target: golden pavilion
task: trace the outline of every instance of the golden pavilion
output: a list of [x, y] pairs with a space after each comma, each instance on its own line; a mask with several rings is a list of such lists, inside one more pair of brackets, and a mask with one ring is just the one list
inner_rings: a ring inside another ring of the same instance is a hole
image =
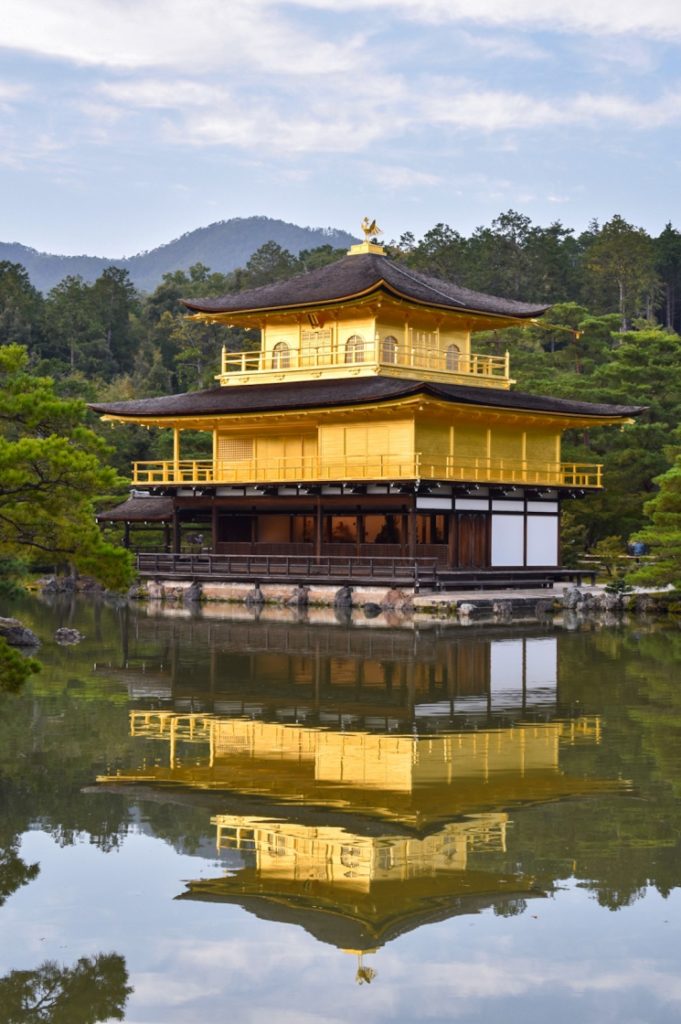
[[[640, 407], [589, 403], [513, 391], [509, 355], [477, 354], [471, 344], [474, 332], [533, 323], [548, 307], [481, 294], [408, 268], [387, 256], [382, 246], [368, 238], [338, 261], [296, 277], [214, 299], [184, 301], [190, 313], [201, 321], [260, 331], [258, 351], [223, 351], [217, 386], [197, 392], [91, 406], [106, 419], [169, 429], [174, 437], [172, 459], [133, 464], [133, 498], [99, 520], [132, 524], [141, 520], [166, 524], [168, 549], [176, 554], [183, 550], [183, 532], [200, 530], [203, 552], [226, 556], [282, 556], [298, 558], [298, 579], [313, 560], [343, 558], [354, 565], [429, 560], [441, 574], [500, 570], [531, 575], [558, 569], [560, 503], [602, 486], [601, 466], [562, 462], [561, 437], [568, 429], [627, 423]], [[212, 441], [211, 457], [195, 458], [182, 446], [185, 431], [204, 431]]]

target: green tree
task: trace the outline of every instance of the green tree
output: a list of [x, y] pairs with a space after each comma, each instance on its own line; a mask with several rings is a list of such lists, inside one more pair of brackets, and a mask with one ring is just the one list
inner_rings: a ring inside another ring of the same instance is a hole
[[241, 283], [242, 288], [253, 288], [289, 277], [301, 269], [296, 257], [275, 242], [271, 241], [261, 246], [249, 259], [244, 269], [243, 279]]
[[646, 503], [644, 510], [649, 522], [634, 538], [647, 544], [655, 560], [643, 566], [629, 577], [631, 582], [643, 585], [664, 586], [671, 584], [677, 589], [681, 589], [681, 456], [678, 456], [673, 466], [656, 480], [660, 490], [656, 496]]
[[483, 291], [516, 299], [524, 297], [528, 268], [528, 260], [526, 248], [532, 227], [530, 218], [513, 210], [508, 210], [493, 221], [491, 227], [478, 227], [469, 240], [467, 256], [469, 267], [467, 285]]
[[129, 553], [105, 543], [94, 520], [93, 500], [99, 495], [110, 494], [125, 484], [106, 464], [110, 449], [84, 423], [87, 408], [79, 400], [65, 400], [56, 396], [53, 381], [29, 374], [26, 349], [12, 345], [0, 349], [0, 555], [48, 558], [51, 563], [66, 563], [80, 571], [94, 575], [113, 588], [120, 589], [129, 583], [132, 571]]
[[654, 241], [655, 266], [660, 278], [662, 286], [662, 301], [661, 310], [663, 322], [668, 329], [678, 331], [681, 327], [681, 310], [679, 303], [681, 296], [681, 233], [672, 227], [671, 223], [667, 223], [663, 231]]
[[0, 260], [0, 344], [17, 343], [32, 347], [39, 344], [42, 332], [43, 298], [36, 288], [32, 286], [28, 273], [21, 264]]
[[4, 638], [0, 638], [0, 691], [12, 693], [18, 692], [30, 675], [40, 670], [40, 663], [35, 659], [26, 657], [20, 652], [11, 647]]
[[127, 271], [116, 267], [108, 267], [93, 284], [91, 294], [93, 310], [97, 321], [100, 333], [103, 338], [108, 362], [115, 373], [127, 372], [132, 369], [136, 341], [133, 331], [133, 315], [137, 307], [137, 294]]
[[601, 287], [606, 303], [611, 303], [615, 295], [622, 331], [626, 331], [635, 315], [644, 315], [652, 320], [652, 308], [657, 282], [653, 242], [645, 230], [632, 225], [616, 214], [597, 234], [588, 249], [586, 257], [586, 265], [596, 285]]
[[465, 274], [466, 266], [466, 241], [460, 234], [444, 223], [439, 223], [424, 235], [418, 246], [413, 246], [408, 255], [408, 264], [414, 268], [444, 279], [460, 282]]
[[46, 300], [45, 313], [48, 326], [45, 345], [41, 349], [40, 356], [48, 361], [46, 368], [49, 372], [63, 374], [78, 369], [95, 376], [107, 365], [106, 350], [91, 298], [91, 286], [85, 283], [81, 277], [69, 275], [50, 291]]

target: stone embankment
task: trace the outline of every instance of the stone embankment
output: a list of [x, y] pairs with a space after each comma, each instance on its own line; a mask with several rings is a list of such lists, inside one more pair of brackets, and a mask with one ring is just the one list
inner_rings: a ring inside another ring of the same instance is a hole
[[579, 587], [558, 585], [552, 590], [528, 590], [487, 592], [477, 591], [415, 594], [412, 590], [382, 587], [312, 586], [258, 583], [254, 584], [204, 583], [185, 581], [156, 581], [150, 580], [133, 587], [128, 597], [170, 607], [196, 607], [204, 605], [239, 604], [253, 610], [268, 606], [300, 610], [325, 607], [370, 619], [386, 612], [397, 613], [404, 619], [419, 623], [447, 620], [464, 624], [471, 622], [545, 621], [558, 615], [568, 622], [591, 616], [616, 616], [624, 613], [661, 615], [681, 613], [681, 595], [671, 591], [656, 593], [640, 591], [628, 593], [610, 593], [600, 586]]

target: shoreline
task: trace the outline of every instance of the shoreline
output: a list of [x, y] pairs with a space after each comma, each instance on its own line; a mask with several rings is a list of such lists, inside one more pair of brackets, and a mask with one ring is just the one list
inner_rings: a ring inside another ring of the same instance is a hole
[[[549, 590], [458, 591], [416, 594], [408, 588], [368, 587], [311, 587], [264, 583], [260, 584], [200, 583], [192, 580], [148, 581], [136, 585], [121, 599], [144, 608], [150, 616], [193, 617], [247, 621], [256, 620], [358, 625], [363, 626], [417, 628], [439, 625], [467, 627], [471, 625], [524, 625], [535, 623], [573, 629], [588, 621], [608, 626], [639, 617], [674, 619], [681, 614], [681, 592], [672, 590], [637, 589], [623, 593], [609, 593], [603, 585], [578, 586], [560, 583]], [[40, 589], [41, 595], [57, 598], [72, 595], [93, 596], [104, 592], [88, 588], [61, 588], [48, 581]]]

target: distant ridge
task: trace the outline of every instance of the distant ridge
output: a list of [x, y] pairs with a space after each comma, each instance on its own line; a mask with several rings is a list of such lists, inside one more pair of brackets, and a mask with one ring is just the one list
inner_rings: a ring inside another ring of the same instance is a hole
[[330, 228], [316, 228], [304, 227], [263, 216], [252, 216], [221, 221], [196, 229], [154, 249], [126, 258], [109, 258], [90, 256], [67, 256], [43, 253], [18, 243], [0, 243], [0, 259], [22, 264], [26, 269], [34, 286], [46, 293], [68, 275], [78, 275], [88, 282], [94, 281], [107, 267], [114, 266], [126, 269], [137, 288], [146, 292], [154, 290], [165, 273], [184, 270], [199, 262], [218, 272], [227, 272], [246, 264], [253, 253], [269, 240], [297, 255], [302, 250], [328, 244], [334, 247], [346, 247], [358, 240], [347, 232]]

